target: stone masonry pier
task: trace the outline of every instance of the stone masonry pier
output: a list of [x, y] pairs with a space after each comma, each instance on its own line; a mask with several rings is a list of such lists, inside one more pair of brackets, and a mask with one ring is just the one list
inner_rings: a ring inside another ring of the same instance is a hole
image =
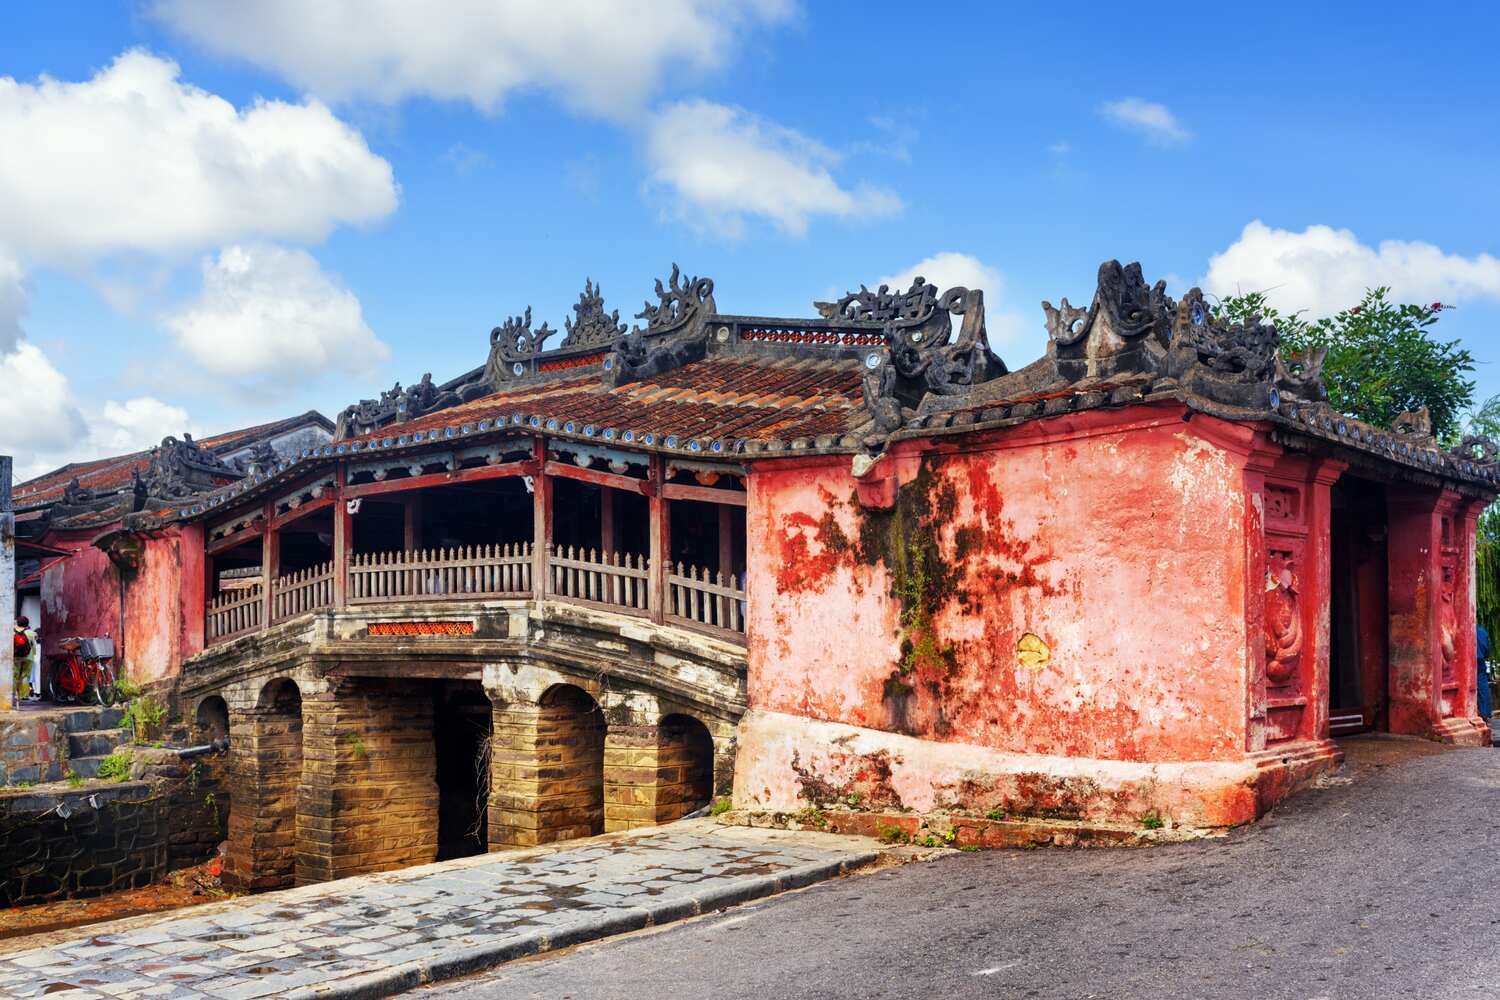
[[604, 610], [557, 602], [492, 601], [325, 609], [212, 648], [186, 663], [179, 693], [185, 714], [227, 717], [235, 789], [225, 879], [253, 891], [308, 884], [514, 846], [532, 846], [655, 825], [682, 817], [730, 789], [736, 723], [744, 711], [744, 649], [713, 637]]

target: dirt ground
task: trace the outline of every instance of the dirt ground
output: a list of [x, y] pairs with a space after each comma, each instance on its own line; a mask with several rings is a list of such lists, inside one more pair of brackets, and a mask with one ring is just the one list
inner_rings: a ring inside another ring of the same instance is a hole
[[79, 899], [0, 910], [0, 940], [149, 913], [178, 909], [229, 898], [220, 883], [221, 861], [216, 858], [204, 864], [170, 873], [164, 881], [142, 888], [86, 899]]

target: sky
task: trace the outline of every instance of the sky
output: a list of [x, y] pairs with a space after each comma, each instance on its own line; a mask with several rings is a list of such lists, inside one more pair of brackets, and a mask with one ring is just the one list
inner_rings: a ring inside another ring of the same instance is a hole
[[810, 317], [813, 303], [864, 283], [928, 281], [984, 288], [992, 345], [1014, 369], [1045, 351], [1042, 299], [1088, 302], [1102, 260], [1138, 261], [1172, 293], [1264, 290], [1282, 311], [1335, 312], [1379, 284], [1404, 301], [1450, 303], [1437, 329], [1475, 354], [1480, 399], [1500, 391], [1500, 72], [1500, 10], [1489, 4], [1162, 4], [1131, 7], [744, 0], [144, 0], [117, 3], [0, 4], [0, 454], [14, 454], [20, 479], [72, 461], [146, 448], [168, 434], [219, 432], [317, 408], [327, 414], [429, 371], [439, 382], [484, 363], [490, 329], [526, 309], [559, 330], [588, 277], [627, 318], [673, 266], [713, 278], [721, 312]]

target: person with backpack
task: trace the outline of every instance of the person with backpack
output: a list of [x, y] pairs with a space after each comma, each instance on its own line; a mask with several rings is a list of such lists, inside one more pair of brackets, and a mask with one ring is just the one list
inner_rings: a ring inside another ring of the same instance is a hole
[[21, 700], [31, 697], [30, 682], [38, 645], [36, 633], [31, 629], [28, 616], [22, 615], [16, 618], [13, 634], [14, 674], [13, 698], [18, 705]]

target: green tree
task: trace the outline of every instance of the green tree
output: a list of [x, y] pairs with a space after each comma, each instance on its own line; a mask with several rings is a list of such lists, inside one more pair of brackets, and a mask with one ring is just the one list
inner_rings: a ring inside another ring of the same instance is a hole
[[[1473, 409], [1464, 421], [1462, 435], [1488, 438], [1500, 445], [1500, 394], [1491, 397]], [[1492, 504], [1481, 516], [1478, 528], [1479, 541], [1492, 546], [1500, 545], [1500, 504]], [[1500, 559], [1491, 559], [1492, 563], [1500, 564]]]
[[1332, 406], [1344, 413], [1379, 426], [1389, 426], [1400, 413], [1428, 407], [1436, 436], [1452, 441], [1458, 432], [1460, 416], [1472, 403], [1475, 382], [1466, 376], [1475, 369], [1473, 356], [1456, 341], [1442, 341], [1433, 336], [1432, 329], [1447, 306], [1437, 301], [1429, 305], [1399, 304], [1389, 301], [1389, 288], [1368, 289], [1360, 303], [1329, 317], [1308, 320], [1299, 313], [1283, 314], [1270, 304], [1264, 292], [1253, 292], [1225, 298], [1217, 305], [1216, 316], [1232, 323], [1257, 315], [1279, 329], [1284, 355], [1326, 348], [1323, 375]]

